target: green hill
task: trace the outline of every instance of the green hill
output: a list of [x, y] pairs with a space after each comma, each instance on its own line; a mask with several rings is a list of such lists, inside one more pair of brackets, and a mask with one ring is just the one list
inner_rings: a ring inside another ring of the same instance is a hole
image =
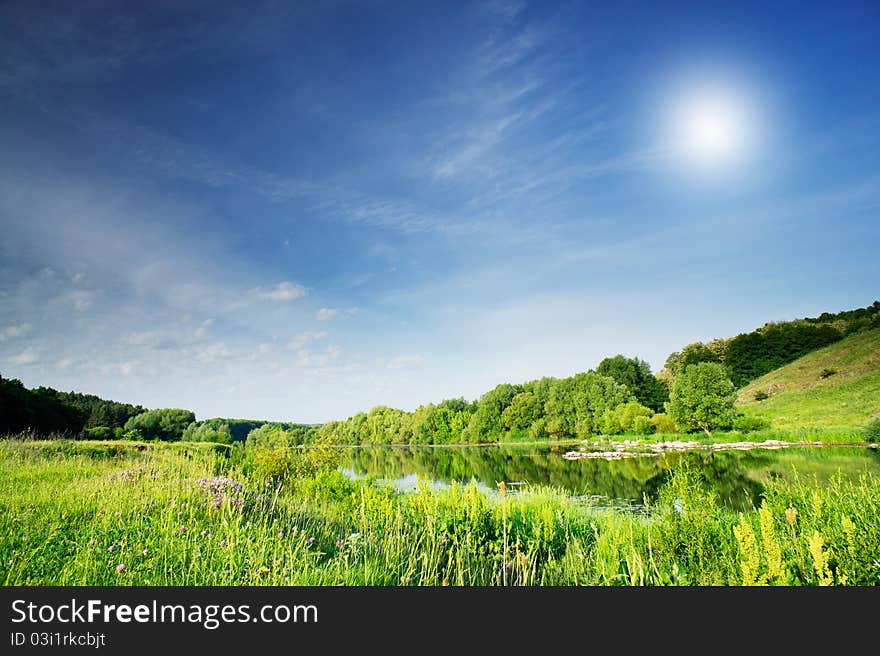
[[[873, 417], [880, 416], [880, 328], [852, 335], [831, 345], [812, 352], [755, 380], [739, 391], [737, 404], [746, 415], [764, 418], [776, 428], [862, 427]], [[768, 394], [769, 398], [757, 402], [754, 395], [761, 392]]]

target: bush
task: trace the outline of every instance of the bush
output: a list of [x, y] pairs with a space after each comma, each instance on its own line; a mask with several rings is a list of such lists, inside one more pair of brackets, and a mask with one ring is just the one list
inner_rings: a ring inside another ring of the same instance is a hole
[[761, 390], [759, 390], [755, 392], [754, 396], [754, 400], [757, 401], [761, 401], [765, 400], [769, 398], [769, 394], [765, 391]]
[[769, 428], [770, 424], [768, 421], [758, 417], [740, 416], [734, 419], [733, 426], [734, 429], [743, 433], [750, 433]]
[[251, 461], [251, 474], [260, 483], [266, 486], [276, 486], [289, 476], [292, 469], [292, 461], [287, 449], [281, 448], [258, 447], [253, 450]]
[[677, 432], [677, 428], [675, 422], [667, 414], [659, 413], [651, 417], [650, 421], [654, 428], [654, 432], [664, 434]]
[[653, 433], [656, 428], [649, 417], [639, 415], [635, 417], [632, 422], [631, 433], [638, 435], [649, 435]]
[[84, 428], [83, 433], [86, 439], [105, 440], [114, 439], [116, 435], [115, 431], [109, 427], [103, 426], [97, 426], [99, 427]]
[[823, 379], [829, 378], [831, 376], [835, 375], [837, 372], [837, 370], [832, 368], [824, 368], [820, 373], [820, 377]]
[[876, 442], [880, 441], [880, 416], [871, 421], [863, 430], [867, 440], [870, 442]]

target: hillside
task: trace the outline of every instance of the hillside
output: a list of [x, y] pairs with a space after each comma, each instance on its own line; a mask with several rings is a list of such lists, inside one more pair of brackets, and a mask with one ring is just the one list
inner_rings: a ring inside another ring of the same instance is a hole
[[[777, 428], [857, 427], [866, 424], [871, 417], [880, 415], [880, 328], [849, 336], [831, 345], [812, 352], [791, 363], [762, 376], [740, 390], [737, 404], [746, 415], [767, 419]], [[762, 401], [755, 401], [755, 394], [760, 391], [767, 393], [770, 397]]]

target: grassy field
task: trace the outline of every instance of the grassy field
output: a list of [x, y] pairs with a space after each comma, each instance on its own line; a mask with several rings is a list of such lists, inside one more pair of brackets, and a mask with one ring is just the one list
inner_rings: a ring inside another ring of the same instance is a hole
[[[739, 391], [737, 405], [744, 414], [769, 420], [774, 428], [819, 428], [864, 426], [871, 418], [880, 416], [880, 329], [852, 336], [832, 345], [811, 353], [754, 381]], [[770, 397], [761, 401], [755, 401], [755, 394], [760, 391], [767, 393]]]
[[646, 516], [594, 508], [550, 489], [486, 495], [472, 485], [404, 494], [368, 482], [344, 479], [330, 460], [304, 460], [287, 479], [273, 481], [201, 445], [144, 445], [113, 443], [4, 441], [0, 443], [0, 580], [5, 585], [594, 585], [880, 584], [880, 484], [868, 474], [854, 483], [836, 479], [826, 487], [769, 481], [762, 506], [740, 514], [719, 505], [694, 471], [678, 470]]

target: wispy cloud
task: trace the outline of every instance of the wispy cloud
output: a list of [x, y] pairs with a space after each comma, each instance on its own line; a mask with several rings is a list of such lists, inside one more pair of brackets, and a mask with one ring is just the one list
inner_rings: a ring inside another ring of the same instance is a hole
[[251, 290], [251, 294], [260, 300], [276, 302], [289, 302], [301, 298], [307, 294], [306, 288], [298, 284], [288, 281], [284, 281], [269, 287], [257, 287]]
[[340, 311], [334, 308], [320, 308], [316, 314], [316, 319], [320, 321], [324, 321], [331, 320], [335, 318], [339, 315]]
[[325, 321], [332, 320], [341, 316], [346, 317], [354, 316], [359, 313], [359, 308], [354, 307], [343, 310], [338, 308], [320, 308], [317, 312], [315, 318], [320, 321]]
[[22, 324], [6, 326], [0, 330], [0, 342], [2, 342], [27, 335], [30, 331], [32, 327], [30, 323], [22, 323]]
[[324, 331], [306, 331], [295, 335], [288, 345], [291, 348], [296, 349], [300, 349], [308, 343], [320, 340], [327, 337], [328, 333]]
[[423, 365], [425, 361], [423, 356], [415, 354], [416, 355], [402, 355], [394, 357], [385, 364], [386, 368], [394, 370], [401, 369], [417, 368]]
[[209, 318], [202, 322], [199, 326], [194, 333], [195, 337], [200, 339], [205, 337], [209, 328], [214, 322], [214, 318]]
[[338, 345], [329, 345], [322, 351], [313, 351], [306, 349], [300, 349], [297, 354], [297, 366], [304, 368], [320, 368], [325, 367], [339, 360], [343, 353], [342, 347]]
[[196, 359], [202, 362], [213, 362], [230, 358], [233, 355], [231, 350], [222, 342], [218, 342], [207, 346], [198, 350], [196, 354]]
[[8, 358], [8, 362], [13, 365], [20, 366], [33, 364], [39, 362], [41, 358], [39, 349], [31, 347], [27, 347], [16, 355]]

